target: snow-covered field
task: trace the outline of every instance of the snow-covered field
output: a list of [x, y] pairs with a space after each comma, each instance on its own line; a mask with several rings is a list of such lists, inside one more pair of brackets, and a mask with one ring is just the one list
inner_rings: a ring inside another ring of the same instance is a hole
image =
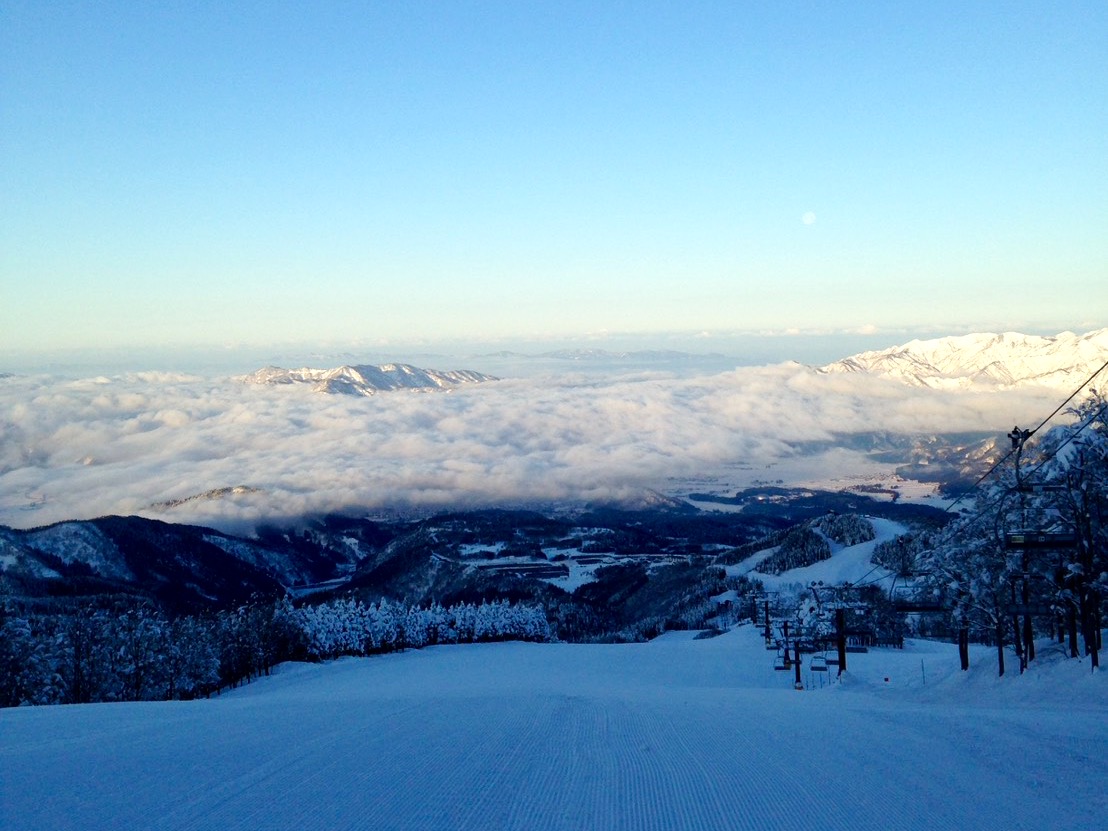
[[282, 665], [275, 675], [217, 699], [183, 703], [106, 704], [0, 710], [0, 827], [12, 831], [60, 829], [329, 829], [799, 829], [1104, 829], [1108, 746], [1108, 680], [1046, 644], [1029, 673], [997, 679], [989, 649], [976, 649], [972, 672], [960, 673], [952, 647], [924, 642], [854, 656], [842, 683], [833, 686], [805, 670], [811, 691], [792, 690], [792, 674], [772, 671], [772, 657], [749, 625], [709, 641], [673, 633], [644, 645], [493, 644], [447, 647], [320, 665]]

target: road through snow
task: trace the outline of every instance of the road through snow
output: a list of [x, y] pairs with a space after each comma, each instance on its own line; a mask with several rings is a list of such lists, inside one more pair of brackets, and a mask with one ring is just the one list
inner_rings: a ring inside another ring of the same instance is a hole
[[670, 635], [650, 644], [605, 646], [505, 644], [447, 647], [320, 665], [284, 665], [271, 677], [212, 701], [30, 708], [0, 711], [0, 825], [7, 831], [265, 829], [445, 829], [629, 829], [854, 829], [861, 831], [928, 829], [1089, 829], [1104, 827], [1108, 700], [1103, 677], [1081, 673], [1079, 662], [1054, 661], [1047, 670], [997, 681], [986, 666], [968, 675], [956, 672], [956, 657], [946, 646], [925, 643], [857, 656], [844, 684], [808, 692], [793, 691], [751, 628], [708, 641]]

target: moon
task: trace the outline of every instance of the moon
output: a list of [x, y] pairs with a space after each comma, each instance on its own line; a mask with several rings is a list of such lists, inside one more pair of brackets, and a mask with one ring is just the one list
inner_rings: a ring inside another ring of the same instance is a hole
[[811, 211], [807, 211], [802, 215], [801, 220], [803, 224], [808, 225], [813, 225], [816, 221], [816, 214]]

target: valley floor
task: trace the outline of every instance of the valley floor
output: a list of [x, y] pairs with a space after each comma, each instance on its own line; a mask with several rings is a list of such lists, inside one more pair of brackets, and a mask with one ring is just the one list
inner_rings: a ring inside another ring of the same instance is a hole
[[979, 648], [972, 672], [958, 673], [956, 656], [947, 645], [911, 641], [906, 648], [855, 655], [841, 685], [805, 669], [806, 692], [792, 690], [792, 674], [772, 671], [773, 657], [750, 626], [707, 641], [675, 633], [641, 645], [494, 644], [447, 647], [320, 665], [283, 664], [274, 675], [215, 700], [0, 710], [0, 826], [11, 831], [185, 829], [328, 829], [525, 829], [529, 831], [625, 829], [882, 829], [1090, 829], [1104, 826], [1108, 804], [1104, 788], [1108, 747], [1108, 679], [1047, 646], [1030, 672], [995, 679], [995, 656]]

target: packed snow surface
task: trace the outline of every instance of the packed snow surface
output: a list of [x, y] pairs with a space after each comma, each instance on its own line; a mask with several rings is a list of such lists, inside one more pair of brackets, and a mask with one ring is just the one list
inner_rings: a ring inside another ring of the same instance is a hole
[[929, 829], [1103, 829], [1106, 805], [1103, 784], [1108, 749], [1108, 682], [1045, 643], [1029, 673], [997, 679], [989, 650], [977, 649], [971, 673], [960, 673], [951, 646], [911, 641], [905, 649], [853, 654], [842, 682], [804, 670], [805, 691], [793, 690], [793, 673], [776, 672], [757, 632], [750, 625], [709, 641], [674, 632], [646, 645], [494, 644], [446, 647], [319, 665], [283, 664], [273, 676], [209, 701], [29, 708], [0, 711], [0, 827], [15, 830], [221, 829], [421, 829], [567, 829], [850, 829], [858, 831]]

